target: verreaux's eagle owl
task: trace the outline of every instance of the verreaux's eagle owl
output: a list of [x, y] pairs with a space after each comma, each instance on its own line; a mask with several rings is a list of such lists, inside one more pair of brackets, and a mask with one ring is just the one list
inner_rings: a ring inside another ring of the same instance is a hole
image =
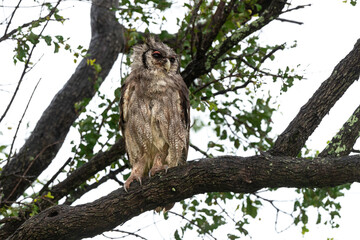
[[190, 113], [188, 89], [179, 72], [180, 65], [178, 56], [169, 46], [150, 37], [144, 44], [135, 46], [133, 50], [131, 69], [131, 73], [126, 79], [121, 89], [120, 110], [120, 124], [122, 133], [125, 139], [126, 148], [132, 169], [130, 177], [126, 181], [124, 187], [127, 192], [132, 181], [135, 180], [141, 182], [142, 177], [146, 174], [153, 175], [158, 171], [183, 164], [186, 162], [189, 144]]

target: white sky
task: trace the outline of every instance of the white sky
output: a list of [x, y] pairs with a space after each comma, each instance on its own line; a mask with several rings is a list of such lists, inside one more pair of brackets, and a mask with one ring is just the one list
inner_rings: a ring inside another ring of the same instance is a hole
[[[293, 1], [293, 3], [304, 4], [311, 2], [313, 6], [281, 16], [285, 18], [302, 22], [303, 26], [275, 21], [261, 31], [261, 40], [267, 44], [279, 44], [288, 41], [288, 46], [292, 45], [293, 41], [297, 39], [298, 47], [277, 54], [274, 62], [269, 63], [269, 67], [294, 66], [301, 64], [298, 70], [303, 71], [306, 79], [295, 83], [294, 87], [278, 98], [279, 110], [274, 115], [273, 120], [274, 124], [273, 131], [274, 135], [280, 134], [295, 116], [301, 107], [312, 95], [319, 86], [331, 73], [334, 67], [353, 47], [356, 41], [360, 36], [360, 6], [353, 7], [349, 4], [345, 4], [340, 0], [316, 0], [312, 1]], [[41, 81], [17, 139], [16, 146], [20, 147], [43, 111], [48, 105], [54, 96], [75, 70], [76, 66], [72, 61], [73, 57], [61, 50], [54, 59], [52, 47], [36, 66], [25, 78], [19, 91], [19, 95], [4, 122], [0, 127], [0, 145], [9, 144], [22, 112], [36, 82], [41, 78]], [[342, 205], [340, 225], [338, 229], [315, 225], [316, 217], [316, 210], [308, 227], [311, 231], [302, 237], [300, 228], [293, 227], [279, 234], [274, 230], [275, 210], [270, 206], [265, 204], [257, 218], [249, 225], [248, 229], [253, 239], [285, 240], [290, 239], [306, 239], [315, 240], [331, 238], [338, 240], [352, 240], [359, 239], [360, 231], [356, 218], [360, 213], [360, 207], [358, 203], [360, 196], [360, 184], [353, 184], [352, 188], [340, 201]], [[360, 88], [360, 83], [356, 81], [326, 117], [307, 143], [308, 147], [314, 150], [322, 150], [326, 145], [326, 141], [331, 139], [360, 103], [358, 92]], [[89, 15], [90, 3], [78, 2], [68, 2], [69, 8], [63, 12], [70, 20], [65, 22], [64, 26], [53, 29], [49, 27], [49, 31], [58, 32], [71, 37], [71, 44], [87, 46], [90, 38]], [[169, 239], [179, 224], [180, 219], [172, 216], [172, 221], [163, 221], [151, 212], [147, 212], [124, 224], [120, 229], [129, 231], [137, 229], [141, 226], [151, 225], [138, 233], [148, 239]], [[15, 66], [10, 62], [14, 45], [4, 41], [0, 45], [0, 68], [5, 74], [0, 82], [0, 114], [4, 111], [20, 76], [21, 64]], [[59, 167], [70, 155], [70, 146], [65, 146], [60, 152], [57, 160], [47, 172], [41, 175], [41, 180], [50, 177], [53, 170]], [[265, 195], [269, 198], [284, 201], [291, 199], [293, 190], [282, 189]], [[118, 85], [119, 63], [104, 84], [103, 89], [115, 89]], [[177, 16], [181, 18], [181, 11], [173, 10], [168, 18], [169, 26], [173, 26]], [[106, 194], [114, 189], [115, 185], [110, 182], [101, 188], [102, 194]], [[78, 203], [90, 201], [98, 197], [98, 193], [89, 193]], [[288, 218], [284, 217], [280, 219], [279, 230], [287, 225]], [[198, 134], [191, 137], [193, 143], [208, 136]], [[292, 205], [285, 202], [278, 205], [286, 209], [291, 209]], [[191, 151], [188, 159], [193, 159], [201, 156]], [[217, 236], [225, 236], [221, 233], [231, 228], [230, 223], [227, 227], [223, 228]], [[155, 228], [151, 224], [155, 221], [160, 221]], [[181, 213], [178, 203], [174, 209]], [[41, 57], [40, 53], [35, 53], [35, 59]], [[193, 239], [197, 236], [189, 236], [184, 239]], [[17, 19], [18, 23], [23, 23], [24, 19]], [[101, 235], [92, 239], [104, 239]], [[0, 8], [0, 15], [5, 15]], [[29, 130], [24, 126], [29, 123]], [[0, 32], [4, 31], [0, 24]], [[205, 145], [199, 146], [206, 150]]]

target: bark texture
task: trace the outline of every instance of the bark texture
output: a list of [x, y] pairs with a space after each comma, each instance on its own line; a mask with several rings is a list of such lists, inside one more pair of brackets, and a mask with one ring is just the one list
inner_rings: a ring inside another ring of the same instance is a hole
[[345, 122], [343, 126], [339, 131], [333, 138], [327, 146], [319, 155], [319, 157], [334, 156], [344, 156], [349, 155], [352, 151], [355, 144], [360, 135], [360, 105], [354, 112], [349, 119]]
[[90, 203], [73, 207], [64, 205], [55, 206], [44, 211], [24, 223], [8, 240], [37, 239], [80, 239], [86, 237], [91, 237], [113, 228], [146, 211], [202, 193], [209, 192], [224, 192], [229, 191], [243, 193], [251, 193], [266, 187], [274, 188], [285, 187], [328, 187], [353, 182], [360, 181], [360, 155], [334, 158], [327, 158], [305, 159], [286, 157], [256, 156], [248, 157], [224, 156], [211, 159], [205, 159], [195, 162], [191, 162], [185, 165], [169, 169], [167, 173], [163, 173], [150, 179], [144, 179], [142, 187], [134, 181], [128, 194], [122, 189], [117, 190], [102, 198]]
[[80, 113], [75, 108], [75, 103], [79, 103], [85, 99], [91, 99], [94, 95], [96, 91], [95, 86], [102, 83], [102, 81], [107, 76], [125, 43], [123, 28], [116, 19], [114, 12], [110, 10], [111, 5], [111, 1], [105, 0], [94, 0], [91, 10], [91, 21], [92, 37], [88, 51], [89, 59], [96, 59], [96, 63], [100, 65], [102, 69], [100, 73], [96, 73], [93, 67], [87, 64], [87, 59], [83, 59], [78, 66], [75, 72], [67, 82], [63, 88], [59, 91], [41, 117], [31, 135], [19, 152], [3, 169], [2, 174], [0, 179], [1, 193], [4, 197], [0, 203], [0, 208], [5, 205], [9, 205], [20, 196], [49, 164], [56, 155], [62, 144], [71, 126]]
[[341, 97], [354, 81], [359, 79], [360, 73], [360, 38], [356, 43], [353, 49], [344, 59], [340, 61], [334, 69], [330, 77], [325, 81], [322, 84], [319, 88], [304, 106], [300, 110], [298, 114], [281, 135], [277, 139], [272, 150], [270, 151], [272, 155], [276, 155], [297, 156], [303, 146], [309, 137], [314, 131], [320, 123], [324, 117]]

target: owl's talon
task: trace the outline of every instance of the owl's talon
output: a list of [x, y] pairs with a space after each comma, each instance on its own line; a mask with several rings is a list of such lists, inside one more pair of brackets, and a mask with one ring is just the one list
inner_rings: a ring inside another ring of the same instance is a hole
[[125, 182], [124, 186], [124, 190], [127, 192], [129, 191], [130, 185], [134, 180], [138, 181], [140, 184], [141, 185], [142, 185], [142, 181], [141, 176], [139, 176], [135, 174], [132, 172], [128, 179]]
[[165, 170], [165, 172], [166, 174], [169, 167], [168, 165], [163, 165], [161, 166], [153, 166], [149, 171], [149, 177], [150, 175], [153, 176], [158, 172], [164, 170]]

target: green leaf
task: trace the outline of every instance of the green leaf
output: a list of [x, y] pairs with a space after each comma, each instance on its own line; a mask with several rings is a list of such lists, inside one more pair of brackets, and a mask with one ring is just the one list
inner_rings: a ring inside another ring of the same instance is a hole
[[54, 53], [58, 53], [59, 51], [60, 46], [59, 45], [58, 43], [54, 42], [54, 48], [55, 46]]
[[48, 46], [52, 45], [51, 44], [52, 39], [51, 36], [47, 35], [48, 36], [43, 36], [43, 38]]
[[31, 43], [35, 45], [36, 44], [39, 42], [39, 36], [35, 34], [32, 32], [30, 32], [29, 36], [28, 34], [28, 39]]

